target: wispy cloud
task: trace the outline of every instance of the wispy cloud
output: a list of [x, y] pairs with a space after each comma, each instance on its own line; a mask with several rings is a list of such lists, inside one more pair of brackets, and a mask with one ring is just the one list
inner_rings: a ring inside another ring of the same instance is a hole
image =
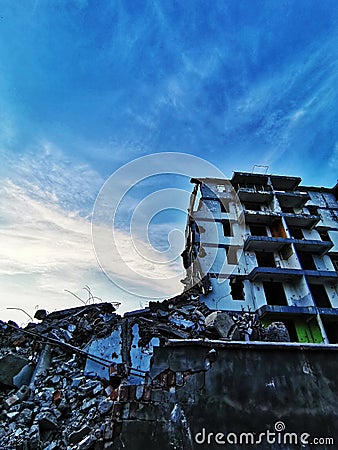
[[13, 154], [8, 157], [8, 173], [12, 180], [19, 185], [24, 187], [27, 192], [34, 198], [45, 200], [49, 199], [60, 204], [64, 208], [70, 210], [77, 210], [83, 215], [87, 215], [92, 208], [96, 196], [104, 180], [96, 170], [86, 163], [71, 155], [67, 154], [51, 142], [46, 141], [35, 144], [34, 147], [20, 154]]
[[[62, 290], [68, 289], [78, 292], [85, 284], [92, 284], [94, 292], [103, 291], [107, 298], [114, 297], [115, 302], [125, 299], [130, 303], [132, 297], [103, 277], [92, 246], [90, 221], [77, 213], [65, 210], [50, 196], [35, 198], [28, 194], [25, 189], [8, 181], [0, 188], [2, 201], [0, 207], [1, 226], [0, 231], [0, 282], [2, 286], [2, 318], [10, 315], [3, 309], [7, 306], [23, 307], [31, 313], [37, 304], [50, 310], [74, 305], [74, 299], [70, 299]], [[133, 273], [142, 273], [142, 288], [148, 283], [149, 294], [165, 297], [172, 291], [172, 279], [177, 277], [177, 268], [169, 265], [159, 265], [146, 261], [141, 256], [139, 261], [130, 256], [125, 266], [112, 265], [110, 274], [117, 280], [123, 281], [137, 289], [137, 283], [133, 279]], [[118, 231], [118, 242], [125, 255], [132, 255], [129, 235], [122, 231]], [[110, 229], [102, 227], [101, 236], [109, 238]], [[145, 243], [139, 242], [139, 246], [146, 251]]]

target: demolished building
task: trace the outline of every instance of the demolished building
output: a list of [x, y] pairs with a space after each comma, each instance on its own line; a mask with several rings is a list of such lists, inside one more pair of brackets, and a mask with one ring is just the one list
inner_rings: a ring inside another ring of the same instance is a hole
[[184, 293], [162, 302], [150, 302], [147, 308], [119, 316], [111, 303], [97, 303], [51, 313], [37, 312], [38, 323], [30, 323], [24, 329], [11, 322], [0, 324], [0, 399], [2, 407], [0, 418], [0, 448], [8, 450], [98, 449], [184, 449], [229, 447], [234, 448], [292, 449], [297, 448], [333, 448], [338, 439], [337, 326], [338, 313], [337, 280], [338, 226], [337, 188], [297, 188], [300, 178], [236, 173], [231, 180], [193, 179], [194, 187], [188, 212], [185, 249], [182, 255], [186, 272]]
[[231, 180], [215, 179], [191, 179], [195, 186], [191, 197], [186, 234], [186, 248], [184, 252], [187, 268], [187, 278], [183, 280], [187, 287], [195, 286], [202, 280], [200, 300], [213, 310], [226, 310], [237, 311], [243, 309], [255, 311], [266, 325], [277, 320], [286, 323], [292, 342], [338, 343], [338, 294], [337, 287], [338, 273], [338, 206], [337, 202], [338, 184], [333, 189], [299, 186], [301, 178], [251, 173], [235, 172]]

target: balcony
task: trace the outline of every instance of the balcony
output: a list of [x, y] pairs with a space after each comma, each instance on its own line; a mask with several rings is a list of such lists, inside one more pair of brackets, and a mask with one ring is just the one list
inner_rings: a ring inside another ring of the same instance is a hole
[[280, 191], [275, 193], [278, 199], [280, 205], [283, 209], [283, 207], [302, 208], [305, 204], [310, 198], [310, 196], [307, 192], [293, 191], [294, 192], [286, 191]]
[[257, 203], [266, 204], [271, 202], [273, 198], [273, 192], [269, 186], [263, 186], [255, 185], [249, 186], [241, 185], [237, 185], [237, 192], [239, 199], [243, 202], [252, 202]]
[[272, 175], [271, 174], [270, 179], [275, 190], [288, 191], [292, 191], [298, 186], [301, 181], [301, 178], [299, 177], [282, 176], [276, 175]]
[[285, 245], [293, 243], [293, 239], [282, 238], [278, 238], [263, 236], [249, 236], [246, 240], [244, 244], [244, 250], [249, 251], [269, 251], [267, 252], [280, 251]]
[[264, 236], [249, 236], [246, 240], [244, 244], [244, 250], [251, 251], [269, 251], [267, 252], [279, 251], [286, 245], [294, 244], [297, 250], [304, 252], [310, 252], [313, 254], [324, 255], [333, 246], [332, 242], [317, 240], [313, 240], [284, 238], [280, 238]]
[[308, 282], [314, 284], [321, 284], [326, 282], [335, 283], [338, 281], [338, 273], [334, 271], [312, 270], [295, 269], [275, 267], [255, 267], [249, 274], [247, 278], [252, 282], [263, 281], [291, 282], [295, 280], [300, 278], [305, 275]]
[[314, 270], [304, 270], [304, 274], [306, 277], [307, 281], [313, 284], [321, 284], [326, 282], [335, 283], [338, 281], [338, 274], [336, 271]]
[[329, 241], [313, 240], [300, 239], [296, 239], [293, 241], [295, 246], [296, 250], [303, 252], [309, 252], [313, 254], [316, 254], [321, 256], [325, 254], [333, 247], [333, 243]]
[[246, 223], [249, 224], [255, 224], [270, 225], [274, 220], [279, 219], [284, 215], [280, 212], [268, 211], [258, 211], [246, 209], [243, 209], [243, 210], [240, 215], [239, 220], [240, 222], [242, 218], [244, 218]]
[[260, 252], [264, 251], [271, 252], [278, 252], [285, 246], [283, 245], [291, 244], [293, 240], [291, 239], [279, 238], [275, 238], [267, 236], [249, 236], [244, 243], [244, 250], [251, 252]]
[[303, 212], [298, 214], [294, 213], [287, 213], [267, 210], [263, 211], [264, 210], [259, 211], [244, 209], [240, 215], [239, 220], [240, 220], [244, 217], [246, 224], [258, 224], [269, 225], [275, 220], [284, 217], [288, 225], [298, 227], [311, 229], [319, 222], [320, 218], [318, 215], [314, 215], [308, 214]]
[[288, 226], [292, 226], [304, 228], [311, 229], [320, 221], [320, 217], [317, 215], [313, 215], [302, 212], [298, 214], [294, 213], [282, 213], [282, 214], [286, 221], [288, 225]]
[[298, 306], [289, 306], [269, 305], [265, 305], [261, 307], [255, 312], [259, 315], [257, 316], [263, 317], [266, 315], [275, 314], [279, 315], [282, 314], [285, 319], [289, 318], [293, 318], [297, 316], [303, 317], [301, 316], [306, 315], [309, 317], [315, 317], [318, 313], [318, 308], [313, 306], [300, 307]]
[[286, 321], [291, 319], [293, 321], [299, 319], [305, 319], [307, 323], [318, 316], [318, 315], [327, 322], [331, 322], [336, 326], [337, 321], [338, 317], [338, 308], [322, 308], [314, 306], [298, 307], [300, 306], [287, 306], [269, 305], [265, 305], [256, 310], [256, 313], [261, 319], [270, 317], [269, 318], [276, 321]]
[[254, 282], [261, 281], [270, 281], [287, 282], [291, 282], [302, 277], [303, 275], [303, 271], [298, 269], [281, 268], [271, 267], [256, 267], [249, 273], [248, 278], [249, 280]]
[[268, 175], [264, 174], [254, 173], [238, 172], [234, 172], [231, 181], [232, 185], [235, 186], [239, 184], [247, 184], [264, 186], [267, 185], [268, 181]]

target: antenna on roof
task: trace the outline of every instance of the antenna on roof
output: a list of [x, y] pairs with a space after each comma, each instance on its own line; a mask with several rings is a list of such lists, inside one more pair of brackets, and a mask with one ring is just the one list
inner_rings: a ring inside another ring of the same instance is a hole
[[259, 173], [266, 174], [269, 168], [269, 166], [265, 165], [257, 165], [255, 164], [252, 169], [252, 173]]

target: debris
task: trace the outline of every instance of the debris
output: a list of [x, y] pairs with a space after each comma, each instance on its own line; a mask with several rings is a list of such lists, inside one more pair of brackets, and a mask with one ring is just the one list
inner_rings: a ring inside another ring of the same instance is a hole
[[[199, 302], [198, 296], [187, 291], [173, 299], [160, 302], [150, 302], [149, 307], [143, 310], [126, 313], [123, 318], [117, 315], [112, 304], [93, 302], [93, 298], [82, 306], [48, 314], [43, 310], [38, 310], [35, 317], [40, 322], [28, 324], [24, 329], [13, 323], [0, 322], [0, 404], [3, 412], [0, 417], [0, 448], [30, 450], [35, 449], [56, 450], [73, 450], [110, 449], [122, 430], [122, 421], [138, 420], [139, 414], [148, 414], [147, 410], [165, 399], [174, 397], [179, 390], [194, 380], [196, 373], [202, 374], [213, 369], [213, 364], [217, 358], [217, 351], [212, 347], [206, 352], [204, 360], [196, 361], [196, 365], [185, 370], [162, 367], [152, 371], [154, 352], [171, 338], [190, 339], [246, 340], [259, 337], [272, 340], [285, 340], [285, 326], [273, 324], [266, 329], [261, 326], [254, 315], [249, 312], [233, 313], [218, 311], [212, 312], [206, 305]], [[177, 445], [190, 445], [189, 430], [186, 423], [183, 409], [177, 404], [173, 410], [171, 421], [173, 429], [178, 432]], [[193, 402], [193, 397], [188, 397], [187, 402]]]
[[57, 421], [55, 417], [52, 413], [48, 412], [40, 412], [35, 418], [35, 419], [39, 424], [40, 430], [45, 431], [50, 430], [54, 430], [58, 429], [58, 425]]
[[113, 406], [113, 402], [109, 399], [103, 399], [98, 406], [98, 410], [101, 415], [103, 415], [107, 413], [111, 410]]
[[44, 309], [40, 309], [38, 310], [37, 310], [34, 316], [37, 320], [43, 320], [45, 319], [47, 315], [47, 311]]
[[91, 434], [83, 439], [82, 441], [78, 443], [77, 449], [80, 450], [89, 450], [93, 444], [97, 439], [93, 434]]
[[91, 431], [91, 426], [90, 428], [87, 424], [80, 429], [71, 433], [68, 439], [69, 443], [74, 444], [76, 444], [83, 440], [85, 437], [89, 435]]
[[210, 314], [210, 315], [206, 317], [205, 322], [206, 328], [209, 330], [214, 328], [218, 334], [222, 338], [228, 338], [231, 331], [235, 323], [235, 322], [230, 313], [226, 312], [216, 311]]
[[3, 385], [7, 387], [20, 387], [23, 385], [29, 384], [30, 379], [32, 375], [34, 367], [28, 359], [14, 354], [9, 354], [0, 359], [0, 385]]
[[273, 322], [266, 328], [265, 332], [265, 336], [264, 340], [272, 342], [290, 342], [290, 338], [289, 333], [284, 323], [282, 322]]

